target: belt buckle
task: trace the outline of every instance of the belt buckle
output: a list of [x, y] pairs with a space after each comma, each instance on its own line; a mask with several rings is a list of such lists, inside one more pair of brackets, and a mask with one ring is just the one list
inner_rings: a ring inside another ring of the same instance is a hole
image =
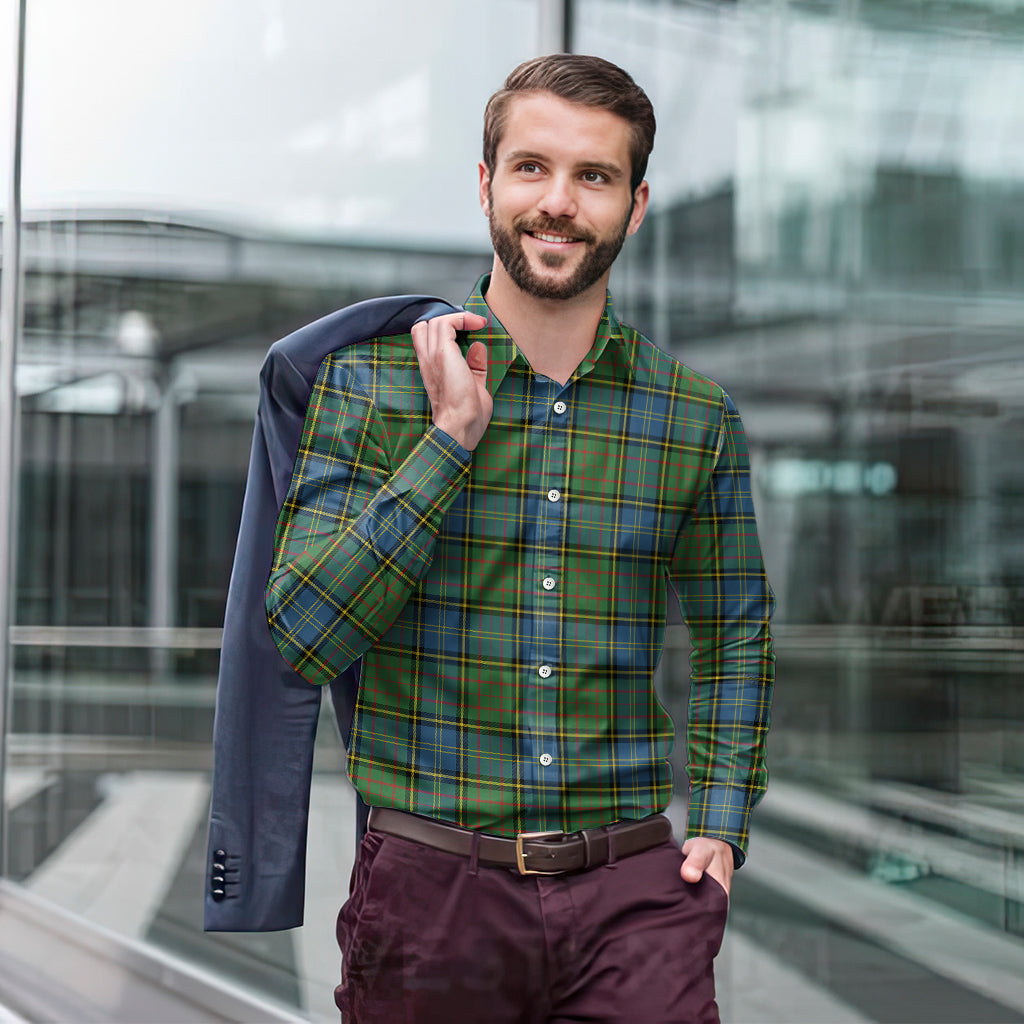
[[527, 868], [525, 862], [525, 852], [523, 848], [523, 841], [548, 838], [565, 835], [564, 831], [560, 830], [552, 831], [525, 832], [517, 834], [515, 839], [517, 868], [521, 875], [557, 875], [565, 873], [563, 869], [558, 869], [549, 871], [532, 869]]

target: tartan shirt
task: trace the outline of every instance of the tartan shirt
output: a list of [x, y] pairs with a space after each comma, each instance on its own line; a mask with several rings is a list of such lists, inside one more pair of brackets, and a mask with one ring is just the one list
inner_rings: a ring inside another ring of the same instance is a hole
[[473, 453], [433, 425], [410, 335], [379, 338], [339, 350], [323, 360], [311, 396], [289, 491], [279, 517], [266, 603], [271, 632], [283, 656], [308, 682], [328, 683], [359, 657], [363, 662], [347, 762], [351, 781], [367, 803], [418, 813], [498, 835], [547, 830], [572, 831], [661, 812], [671, 800], [674, 726], [651, 680], [663, 649], [668, 582], [675, 587], [693, 644], [687, 744], [691, 785], [688, 833], [728, 840], [739, 864], [746, 854], [749, 813], [767, 786], [764, 750], [775, 666], [768, 623], [773, 603], [757, 540], [745, 439], [736, 408], [720, 386], [686, 368], [615, 317], [609, 297], [591, 350], [565, 385], [535, 373], [484, 301], [485, 275], [464, 306], [489, 320], [481, 330], [459, 335], [464, 351], [474, 339], [487, 344], [493, 417]]

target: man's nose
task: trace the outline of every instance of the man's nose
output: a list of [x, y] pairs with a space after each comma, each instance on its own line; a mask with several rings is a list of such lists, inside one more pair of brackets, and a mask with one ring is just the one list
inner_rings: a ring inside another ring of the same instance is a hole
[[556, 175], [549, 179], [548, 186], [538, 203], [538, 209], [547, 216], [554, 218], [573, 218], [577, 211], [577, 203], [572, 183], [565, 177]]

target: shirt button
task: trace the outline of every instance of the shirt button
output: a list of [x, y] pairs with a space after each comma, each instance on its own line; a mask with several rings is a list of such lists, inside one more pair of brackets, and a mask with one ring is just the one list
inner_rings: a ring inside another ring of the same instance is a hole
[[543, 753], [539, 758], [540, 763], [544, 766], [547, 766], [551, 764], [553, 759], [549, 753]]
[[553, 409], [556, 414], [561, 415], [566, 412], [567, 406], [564, 401], [559, 400], [554, 403]]
[[561, 494], [559, 490], [555, 489], [549, 489], [547, 496], [549, 501], [553, 503], [557, 502], [561, 499]]
[[552, 670], [551, 666], [546, 664], [542, 664], [538, 669], [538, 673], [541, 678], [547, 678], [551, 676]]
[[556, 585], [555, 579], [551, 577], [545, 577], [542, 582], [544, 589], [549, 591], [554, 589]]

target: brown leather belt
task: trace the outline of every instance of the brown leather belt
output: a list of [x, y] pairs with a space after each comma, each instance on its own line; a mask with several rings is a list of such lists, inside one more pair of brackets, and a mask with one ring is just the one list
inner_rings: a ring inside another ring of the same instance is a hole
[[656, 814], [645, 818], [567, 834], [559, 831], [522, 833], [514, 838], [506, 838], [463, 828], [429, 818], [388, 808], [371, 807], [368, 824], [370, 829], [417, 842], [439, 850], [468, 857], [472, 854], [474, 837], [478, 837], [478, 864], [485, 866], [514, 868], [521, 874], [552, 875], [584, 870], [607, 864], [613, 850], [616, 860], [659, 845], [671, 836], [671, 824], [664, 815]]

